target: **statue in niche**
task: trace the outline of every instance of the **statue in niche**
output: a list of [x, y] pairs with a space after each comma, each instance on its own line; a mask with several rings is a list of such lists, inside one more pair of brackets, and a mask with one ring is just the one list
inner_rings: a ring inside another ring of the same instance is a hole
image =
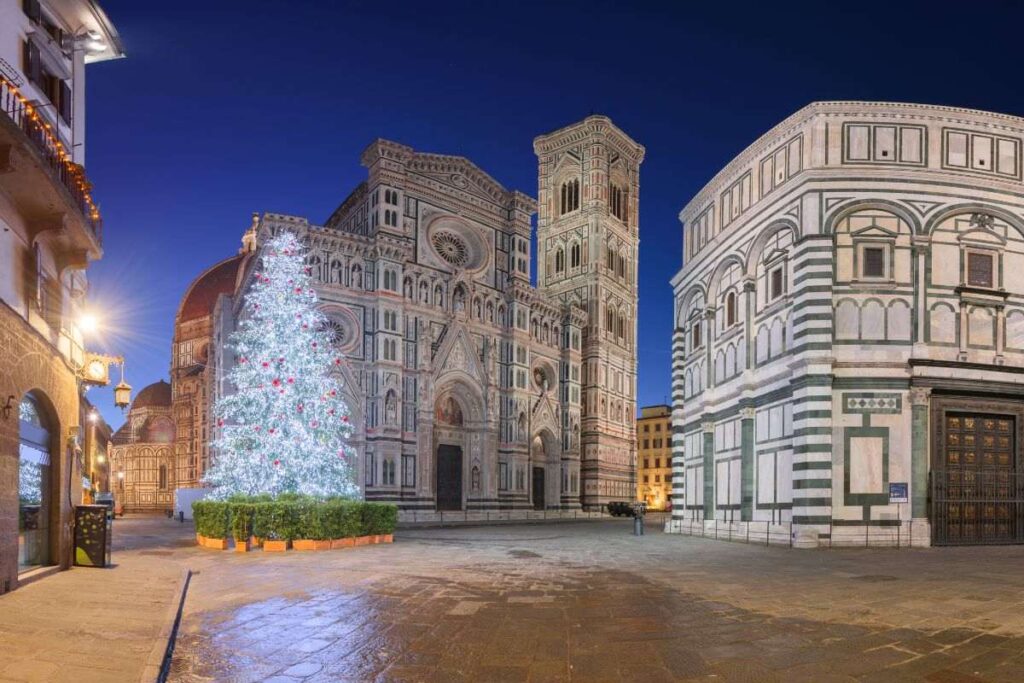
[[472, 489], [475, 493], [480, 490], [480, 468], [475, 464], [472, 469], [471, 482]]
[[397, 424], [397, 403], [396, 396], [394, 391], [389, 391], [385, 400], [385, 419], [387, 424]]

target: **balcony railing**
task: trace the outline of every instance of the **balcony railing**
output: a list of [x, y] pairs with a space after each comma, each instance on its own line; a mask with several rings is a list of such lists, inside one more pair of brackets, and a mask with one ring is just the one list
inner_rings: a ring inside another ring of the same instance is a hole
[[73, 162], [68, 151], [55, 134], [51, 124], [39, 113], [39, 108], [30, 103], [12, 82], [0, 75], [0, 109], [13, 123], [19, 127], [36, 148], [52, 171], [68, 191], [79, 208], [97, 243], [102, 244], [102, 220], [98, 209], [91, 196], [91, 185], [87, 179], [83, 167]]

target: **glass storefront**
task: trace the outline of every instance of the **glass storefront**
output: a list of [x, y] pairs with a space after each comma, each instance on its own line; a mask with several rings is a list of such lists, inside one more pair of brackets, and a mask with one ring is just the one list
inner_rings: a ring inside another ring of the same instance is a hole
[[50, 563], [49, 548], [51, 481], [51, 439], [50, 432], [37, 403], [30, 395], [25, 395], [19, 407], [19, 434], [20, 438], [19, 457], [19, 572]]

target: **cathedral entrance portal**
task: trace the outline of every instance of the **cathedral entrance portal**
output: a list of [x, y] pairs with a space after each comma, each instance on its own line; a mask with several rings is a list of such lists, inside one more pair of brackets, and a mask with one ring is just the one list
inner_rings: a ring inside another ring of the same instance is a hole
[[532, 470], [533, 509], [537, 510], [541, 510], [545, 509], [545, 472], [544, 468], [535, 466]]
[[439, 445], [437, 451], [437, 465], [436, 469], [437, 477], [436, 485], [437, 497], [436, 510], [441, 511], [462, 510], [462, 450], [459, 446], [447, 445]]

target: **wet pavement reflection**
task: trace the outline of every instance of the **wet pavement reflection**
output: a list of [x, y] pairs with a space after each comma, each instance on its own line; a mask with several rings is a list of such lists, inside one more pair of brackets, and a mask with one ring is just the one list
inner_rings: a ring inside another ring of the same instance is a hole
[[[949, 570], [969, 563], [968, 556], [904, 551], [809, 553], [653, 535], [633, 540], [621, 522], [488, 529], [415, 530], [398, 536], [394, 545], [336, 552], [238, 556], [196, 552], [191, 561], [198, 567], [172, 664], [171, 681], [815, 681], [1024, 681], [1024, 627], [994, 617], [1024, 601], [1024, 579], [996, 588], [956, 583]], [[1023, 556], [1013, 550], [992, 558], [1007, 570]], [[943, 589], [959, 585], [961, 603], [942, 603]], [[885, 559], [884, 582], [876, 565]]]

